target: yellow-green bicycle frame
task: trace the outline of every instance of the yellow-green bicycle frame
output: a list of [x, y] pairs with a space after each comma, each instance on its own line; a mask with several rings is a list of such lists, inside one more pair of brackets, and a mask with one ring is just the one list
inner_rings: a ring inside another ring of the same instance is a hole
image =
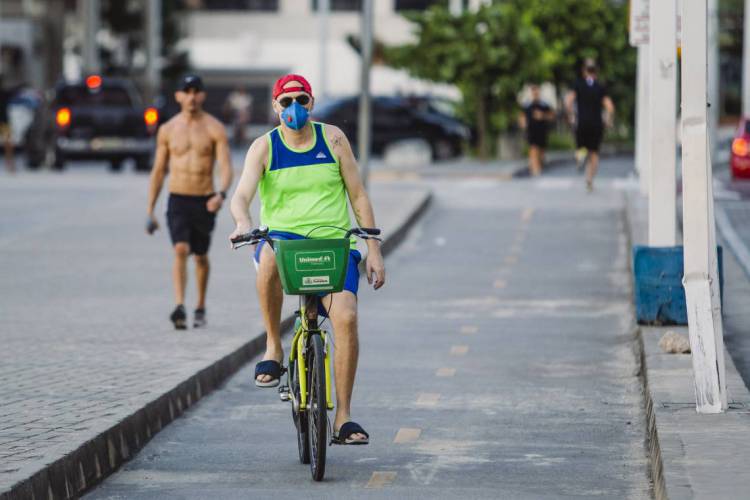
[[[298, 372], [298, 379], [300, 388], [299, 403], [299, 407], [300, 411], [304, 411], [307, 404], [307, 369], [303, 353], [309, 337], [312, 334], [308, 324], [305, 306], [301, 303], [299, 316], [301, 320], [297, 325], [291, 345], [292, 346], [289, 358], [289, 367], [296, 361], [296, 365]], [[325, 367], [326, 387], [326, 395], [327, 409], [331, 411], [334, 407], [332, 399], [330, 359], [330, 351], [328, 341], [328, 332], [320, 329], [319, 333], [323, 341], [325, 353], [324, 363]]]

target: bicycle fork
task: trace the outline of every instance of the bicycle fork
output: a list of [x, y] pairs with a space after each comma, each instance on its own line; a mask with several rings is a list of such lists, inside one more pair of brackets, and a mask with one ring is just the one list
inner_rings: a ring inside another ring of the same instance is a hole
[[[284, 385], [279, 388], [279, 396], [282, 401], [292, 403], [296, 411], [305, 411], [307, 408], [307, 397], [308, 393], [307, 382], [307, 370], [306, 361], [307, 339], [311, 333], [305, 329], [300, 323], [298, 319], [295, 325], [295, 334], [292, 343], [292, 354], [289, 361], [296, 361], [296, 368], [300, 390], [299, 401], [297, 401], [291, 392], [289, 385]], [[331, 371], [331, 355], [327, 331], [321, 331], [315, 334], [320, 334], [324, 344], [325, 360], [324, 358], [326, 388], [325, 389], [326, 394], [327, 410], [334, 410], [332, 394]]]

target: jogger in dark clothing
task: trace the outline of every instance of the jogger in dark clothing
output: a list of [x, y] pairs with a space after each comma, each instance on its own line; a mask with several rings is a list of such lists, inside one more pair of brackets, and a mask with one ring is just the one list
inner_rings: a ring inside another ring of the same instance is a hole
[[[595, 61], [588, 59], [584, 64], [581, 78], [573, 86], [570, 93], [566, 97], [566, 109], [570, 121], [575, 127], [576, 135], [577, 158], [581, 162], [585, 162], [587, 153], [588, 159], [586, 174], [586, 187], [590, 192], [593, 188], [593, 180], [598, 170], [599, 156], [599, 148], [602, 140], [605, 124], [608, 128], [612, 125], [615, 111], [614, 104], [608, 95], [605, 87], [598, 81]], [[602, 118], [605, 110], [607, 118]]]
[[554, 112], [549, 105], [540, 98], [540, 90], [538, 85], [532, 84], [530, 87], [532, 98], [531, 102], [524, 107], [523, 111], [519, 117], [520, 127], [526, 130], [526, 135], [529, 146], [529, 168], [532, 176], [538, 176], [541, 174], [544, 157], [544, 151], [547, 145], [547, 141], [550, 123], [554, 118]]

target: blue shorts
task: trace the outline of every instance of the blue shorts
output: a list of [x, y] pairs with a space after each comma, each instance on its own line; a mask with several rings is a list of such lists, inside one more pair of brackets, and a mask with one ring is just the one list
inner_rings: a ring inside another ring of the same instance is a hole
[[[345, 279], [344, 290], [351, 291], [356, 297], [358, 290], [359, 278], [360, 278], [358, 266], [362, 258], [361, 254], [358, 250], [354, 249], [350, 251], [348, 266]], [[268, 236], [274, 239], [283, 239], [288, 240], [305, 239], [304, 236], [294, 233], [278, 231], [270, 231]], [[258, 265], [262, 248], [266, 241], [261, 241], [256, 247], [254, 255], [254, 262]], [[321, 296], [327, 295], [325, 292]]]

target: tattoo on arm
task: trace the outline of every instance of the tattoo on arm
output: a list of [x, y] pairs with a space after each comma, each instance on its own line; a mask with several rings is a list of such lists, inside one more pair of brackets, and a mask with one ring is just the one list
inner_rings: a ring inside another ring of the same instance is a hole
[[342, 137], [340, 134], [337, 134], [332, 138], [331, 142], [334, 149], [335, 149], [341, 146], [342, 142]]

